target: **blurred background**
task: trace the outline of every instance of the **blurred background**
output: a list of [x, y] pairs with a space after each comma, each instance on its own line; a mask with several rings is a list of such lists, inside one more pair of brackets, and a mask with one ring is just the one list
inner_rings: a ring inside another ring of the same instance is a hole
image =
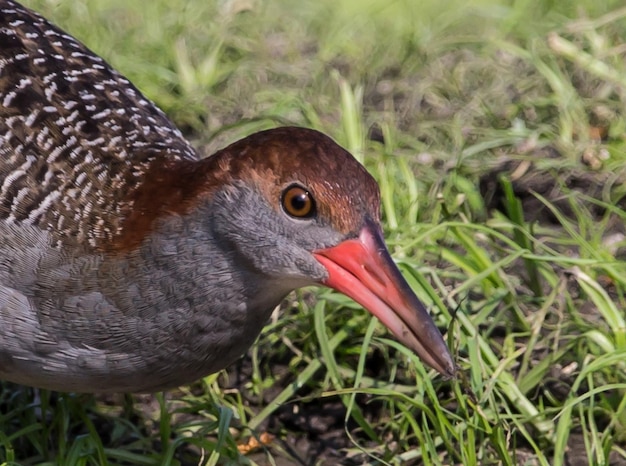
[[230, 369], [169, 393], [111, 397], [50, 393], [0, 382], [0, 464], [40, 465], [371, 464], [498, 464], [549, 465], [626, 464], [626, 196], [626, 9], [622, 1], [386, 0], [225, 0], [221, 1], [179, 0], [28, 0], [25, 5], [43, 14], [111, 63], [169, 115], [204, 156], [256, 130], [283, 125], [311, 126], [330, 135], [362, 161], [381, 184], [386, 234], [393, 256], [445, 335], [460, 370], [457, 380], [444, 381], [389, 336], [377, 321], [351, 301], [327, 290], [309, 289], [290, 295], [247, 355]]

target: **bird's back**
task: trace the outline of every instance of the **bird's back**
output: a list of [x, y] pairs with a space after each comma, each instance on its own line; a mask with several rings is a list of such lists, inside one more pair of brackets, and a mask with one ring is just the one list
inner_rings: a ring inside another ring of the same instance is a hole
[[0, 5], [0, 220], [6, 223], [34, 225], [50, 232], [59, 245], [69, 243], [95, 247], [102, 242], [109, 241], [119, 232], [123, 219], [132, 207], [129, 193], [141, 184], [143, 174], [155, 159], [167, 160], [196, 159], [195, 152], [165, 115], [147, 99], [127, 80], [84, 46], [37, 14], [11, 1], [1, 0]]

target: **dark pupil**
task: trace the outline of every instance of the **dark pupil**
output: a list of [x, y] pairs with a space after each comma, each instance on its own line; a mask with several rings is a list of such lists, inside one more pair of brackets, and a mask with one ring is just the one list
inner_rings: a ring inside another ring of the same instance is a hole
[[307, 205], [307, 201], [308, 197], [307, 193], [303, 193], [296, 195], [291, 198], [291, 205], [295, 212], [296, 211], [300, 211], [305, 209]]

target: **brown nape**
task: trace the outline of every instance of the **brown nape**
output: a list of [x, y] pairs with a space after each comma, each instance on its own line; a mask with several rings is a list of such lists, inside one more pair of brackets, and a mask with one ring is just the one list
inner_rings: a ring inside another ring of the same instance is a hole
[[139, 186], [131, 192], [132, 198], [132, 206], [127, 217], [123, 220], [119, 234], [100, 248], [105, 251], [121, 253], [131, 251], [138, 247], [151, 232], [158, 218], [172, 214], [185, 215], [192, 209], [206, 190], [206, 163], [190, 160], [171, 160], [159, 158], [151, 163], [150, 167], [145, 173]]
[[361, 227], [365, 215], [377, 220], [380, 215], [380, 196], [376, 182], [356, 159], [328, 137], [314, 130], [292, 127], [284, 127], [256, 133], [231, 145], [202, 161], [164, 161], [157, 159], [145, 174], [145, 182], [135, 190], [133, 198], [133, 209], [122, 225], [121, 233], [105, 249], [122, 252], [136, 248], [151, 231], [158, 217], [171, 214], [185, 215], [196, 206], [201, 199], [210, 198], [218, 188], [239, 180], [250, 183], [260, 190], [276, 210], [280, 209], [281, 191], [290, 184], [299, 183], [310, 190], [317, 203], [318, 215], [342, 234], [356, 234]]

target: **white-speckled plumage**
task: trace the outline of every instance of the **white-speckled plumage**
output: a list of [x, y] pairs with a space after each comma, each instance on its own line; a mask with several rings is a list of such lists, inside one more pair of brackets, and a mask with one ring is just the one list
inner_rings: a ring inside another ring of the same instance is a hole
[[123, 195], [138, 186], [146, 169], [156, 157], [177, 160], [181, 158], [196, 159], [195, 152], [164, 114], [138, 91], [131, 83], [83, 45], [36, 14], [13, 2], [3, 1], [1, 5], [0, 52], [0, 145], [3, 149], [3, 181], [0, 187], [0, 218], [44, 227], [56, 237], [84, 239], [93, 247], [119, 233], [121, 217], [132, 207], [131, 196]]

